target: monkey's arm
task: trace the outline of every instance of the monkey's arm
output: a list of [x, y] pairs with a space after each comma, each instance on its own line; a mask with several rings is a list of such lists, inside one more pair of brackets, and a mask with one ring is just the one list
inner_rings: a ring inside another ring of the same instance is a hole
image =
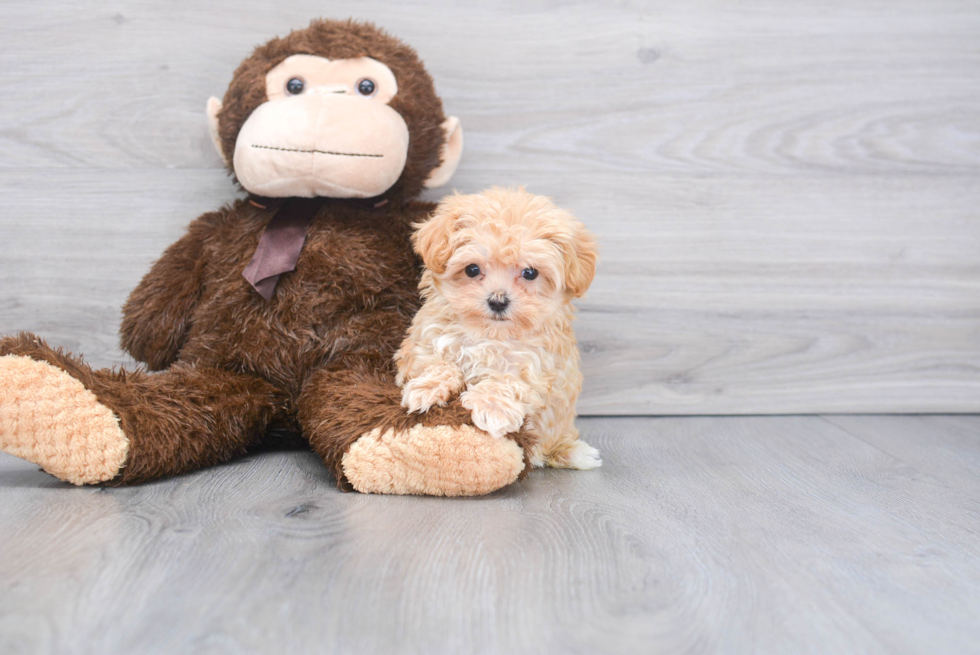
[[184, 236], [168, 248], [130, 295], [123, 308], [123, 318], [120, 330], [122, 348], [139, 361], [145, 362], [151, 370], [163, 370], [176, 360], [190, 330], [192, 313], [200, 297], [206, 262], [204, 255], [204, 242], [211, 230], [210, 215], [206, 214], [193, 222]]

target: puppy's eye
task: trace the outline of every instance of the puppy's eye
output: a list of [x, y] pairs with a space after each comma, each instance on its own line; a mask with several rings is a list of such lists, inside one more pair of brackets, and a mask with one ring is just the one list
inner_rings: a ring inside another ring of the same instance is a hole
[[538, 276], [538, 272], [534, 267], [529, 267], [522, 270], [522, 277], [526, 280], [534, 280]]
[[376, 85], [374, 81], [368, 78], [364, 78], [358, 82], [357, 89], [360, 94], [364, 96], [370, 96], [374, 93], [376, 89]]
[[292, 78], [286, 83], [285, 88], [286, 92], [290, 95], [297, 95], [303, 92], [305, 85], [302, 79], [298, 78]]
[[471, 278], [474, 278], [481, 274], [480, 267], [475, 264], [469, 264], [464, 270], [467, 276]]

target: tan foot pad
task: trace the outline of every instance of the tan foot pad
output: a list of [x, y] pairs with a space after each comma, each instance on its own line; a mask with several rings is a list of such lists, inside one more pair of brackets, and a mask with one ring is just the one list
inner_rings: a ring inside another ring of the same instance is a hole
[[360, 437], [343, 457], [343, 472], [356, 490], [363, 493], [406, 494], [444, 496], [469, 496], [486, 494], [514, 482], [524, 467], [523, 450], [513, 441], [506, 438], [494, 438], [469, 425], [426, 427], [417, 425], [406, 431], [396, 432], [391, 428], [383, 434], [377, 429]]
[[129, 443], [114, 413], [96, 399], [95, 395], [75, 379], [57, 367], [25, 357], [9, 355], [0, 357], [0, 450], [37, 464], [54, 476], [77, 485], [104, 482], [116, 476], [126, 460]]

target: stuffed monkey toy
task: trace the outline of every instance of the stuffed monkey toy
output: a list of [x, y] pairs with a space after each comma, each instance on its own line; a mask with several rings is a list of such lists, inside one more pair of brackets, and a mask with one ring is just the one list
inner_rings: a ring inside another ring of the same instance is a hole
[[511, 483], [526, 469], [527, 435], [522, 432], [498, 440], [475, 428], [457, 400], [421, 415], [406, 413], [394, 380], [393, 356], [420, 304], [417, 286], [421, 267], [411, 246], [412, 223], [422, 221], [435, 206], [415, 200], [423, 188], [447, 183], [461, 157], [462, 135], [457, 118], [446, 118], [432, 82], [413, 49], [371, 25], [356, 22], [315, 21], [308, 27], [262, 45], [238, 67], [222, 102], [212, 97], [206, 105], [212, 137], [228, 168], [249, 197], [195, 219], [184, 236], [168, 248], [124, 304], [121, 346], [150, 370], [93, 370], [80, 358], [52, 348], [28, 332], [0, 339], [0, 448], [74, 484], [126, 485], [189, 472], [240, 456], [282, 428], [299, 433], [321, 457], [342, 488], [379, 494], [482, 495]]

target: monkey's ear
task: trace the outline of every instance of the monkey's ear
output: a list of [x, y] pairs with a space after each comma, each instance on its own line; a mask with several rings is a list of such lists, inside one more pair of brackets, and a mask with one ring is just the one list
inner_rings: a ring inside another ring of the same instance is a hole
[[452, 116], [445, 120], [442, 126], [446, 136], [446, 140], [443, 146], [441, 154], [441, 164], [431, 172], [424, 184], [426, 188], [433, 188], [441, 186], [448, 182], [456, 170], [461, 157], [463, 146], [463, 136], [461, 126], [458, 117]]
[[425, 265], [428, 269], [437, 274], [445, 273], [447, 263], [452, 255], [453, 250], [451, 239], [457, 221], [461, 215], [461, 211], [455, 199], [459, 196], [454, 195], [444, 200], [436, 208], [432, 215], [423, 223], [413, 225], [417, 228], [412, 238], [415, 250], [422, 258]]
[[218, 114], [222, 108], [222, 102], [217, 98], [213, 96], [207, 100], [206, 111], [210, 135], [215, 146], [219, 154], [227, 166], [228, 160], [223, 151], [219, 134]]

